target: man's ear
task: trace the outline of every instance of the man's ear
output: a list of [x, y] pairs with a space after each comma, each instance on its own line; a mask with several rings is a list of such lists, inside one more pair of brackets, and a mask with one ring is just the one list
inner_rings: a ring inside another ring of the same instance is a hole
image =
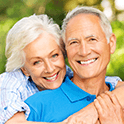
[[115, 51], [116, 47], [116, 37], [114, 33], [112, 33], [109, 40], [110, 42], [109, 41], [110, 45], [110, 51], [112, 55]]
[[30, 76], [26, 69], [23, 67], [21, 69], [23, 73], [27, 76]]

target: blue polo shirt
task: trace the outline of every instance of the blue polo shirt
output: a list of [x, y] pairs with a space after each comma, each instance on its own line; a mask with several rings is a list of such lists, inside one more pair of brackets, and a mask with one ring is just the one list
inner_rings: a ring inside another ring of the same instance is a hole
[[[93, 102], [96, 97], [96, 95], [92, 95], [84, 91], [73, 83], [67, 76], [64, 81], [60, 87], [54, 90], [47, 90], [40, 92], [37, 93], [30, 97], [25, 101], [28, 105], [30, 108], [30, 112], [29, 116], [27, 120], [29, 121], [46, 122], [60, 122], [64, 120], [69, 116], [83, 108], [92, 102]], [[111, 83], [107, 82], [106, 83], [109, 87], [111, 92], [113, 89]]]

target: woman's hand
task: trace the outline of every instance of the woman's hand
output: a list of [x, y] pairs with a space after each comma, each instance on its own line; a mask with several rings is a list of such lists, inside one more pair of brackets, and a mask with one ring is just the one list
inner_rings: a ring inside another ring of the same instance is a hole
[[104, 93], [106, 94], [102, 94], [99, 96], [97, 98], [94, 102], [94, 104], [98, 112], [98, 113], [100, 124], [124, 124], [124, 120], [123, 111], [121, 106], [115, 95], [111, 92], [107, 91], [107, 92]]
[[100, 124], [95, 122], [98, 120], [98, 114], [96, 109], [94, 105], [94, 103], [92, 103], [90, 104], [78, 112], [68, 117], [65, 121], [67, 124]]

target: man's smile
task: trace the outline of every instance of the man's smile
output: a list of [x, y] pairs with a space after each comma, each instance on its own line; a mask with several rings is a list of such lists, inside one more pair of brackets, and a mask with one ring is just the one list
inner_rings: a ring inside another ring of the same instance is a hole
[[93, 58], [95, 59], [92, 59], [84, 61], [77, 61], [79, 64], [84, 65], [90, 64], [96, 61], [98, 58]]

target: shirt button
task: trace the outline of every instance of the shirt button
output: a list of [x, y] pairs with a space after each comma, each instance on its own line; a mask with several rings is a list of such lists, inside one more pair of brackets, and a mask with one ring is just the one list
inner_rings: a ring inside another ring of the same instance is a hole
[[92, 98], [88, 96], [86, 99], [88, 100], [86, 101], [90, 101], [91, 99]]
[[24, 107], [20, 107], [23, 109], [24, 109]]
[[8, 107], [5, 107], [4, 110], [7, 110]]

